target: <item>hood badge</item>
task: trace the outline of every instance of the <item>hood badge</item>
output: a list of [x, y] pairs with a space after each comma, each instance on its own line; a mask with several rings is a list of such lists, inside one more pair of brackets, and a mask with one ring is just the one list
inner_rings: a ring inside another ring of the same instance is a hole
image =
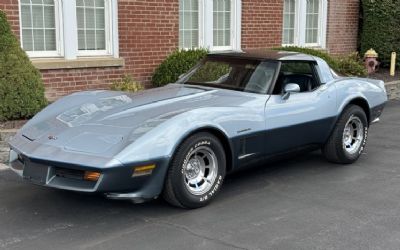
[[48, 138], [50, 140], [57, 140], [57, 137], [53, 135], [49, 135]]

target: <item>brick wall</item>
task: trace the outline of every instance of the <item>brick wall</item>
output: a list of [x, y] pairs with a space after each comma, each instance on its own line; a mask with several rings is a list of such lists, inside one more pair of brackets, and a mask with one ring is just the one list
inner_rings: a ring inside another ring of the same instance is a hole
[[267, 48], [280, 46], [282, 39], [283, 0], [242, 0], [242, 48], [246, 49], [253, 48]]
[[359, 0], [336, 0], [334, 1], [330, 0], [328, 7], [328, 16], [327, 39], [327, 46], [330, 53], [335, 54], [345, 54], [351, 52], [357, 51], [357, 47], [359, 16]]

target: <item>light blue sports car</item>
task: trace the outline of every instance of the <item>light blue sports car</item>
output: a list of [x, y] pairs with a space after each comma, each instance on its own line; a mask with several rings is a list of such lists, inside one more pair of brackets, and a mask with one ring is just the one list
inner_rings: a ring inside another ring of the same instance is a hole
[[110, 199], [128, 199], [138, 202], [156, 198], [161, 195], [171, 204], [186, 208], [196, 208], [204, 206], [214, 199], [222, 185], [226, 174], [250, 165], [296, 151], [320, 149], [329, 161], [344, 164], [354, 163], [360, 156], [366, 144], [370, 124], [378, 121], [387, 100], [384, 82], [369, 79], [340, 77], [320, 58], [297, 53], [266, 51], [251, 51], [211, 54], [176, 82], [163, 87], [135, 93], [107, 91], [91, 91], [72, 94], [50, 105], [28, 122], [11, 141], [10, 165], [12, 169], [25, 179], [35, 184], [56, 188], [91, 193], [103, 193]]

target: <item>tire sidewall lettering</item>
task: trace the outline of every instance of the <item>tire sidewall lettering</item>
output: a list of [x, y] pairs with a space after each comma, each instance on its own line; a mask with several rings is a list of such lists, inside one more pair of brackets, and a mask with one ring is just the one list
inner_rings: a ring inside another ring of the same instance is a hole
[[365, 148], [367, 142], [368, 134], [369, 130], [368, 132], [369, 127], [364, 125], [364, 132], [363, 141], [358, 152], [359, 155], [361, 155]]
[[[190, 195], [200, 202], [206, 202], [212, 198], [217, 194], [219, 190], [222, 185], [224, 177], [220, 174], [220, 169], [218, 169], [218, 174], [216, 179], [211, 189], [205, 194], [201, 196], [196, 196], [192, 194]], [[193, 151], [199, 147], [204, 146], [206, 146], [212, 148], [213, 144], [211, 140], [206, 139], [202, 139], [202, 140], [196, 142], [188, 151], [185, 155], [183, 162], [181, 165], [181, 170], [182, 178], [183, 182], [185, 178], [185, 168], [188, 163], [190, 159], [190, 157]]]
[[222, 185], [223, 177], [220, 175], [218, 175], [218, 177], [212, 189], [204, 195], [199, 198], [199, 199], [200, 202], [204, 202], [213, 197], [217, 192], [221, 186]]

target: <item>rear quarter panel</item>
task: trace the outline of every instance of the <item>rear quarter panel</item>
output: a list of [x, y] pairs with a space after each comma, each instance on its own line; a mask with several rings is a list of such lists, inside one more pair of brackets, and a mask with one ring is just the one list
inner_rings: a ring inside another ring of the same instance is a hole
[[383, 104], [387, 101], [386, 91], [379, 85], [377, 80], [373, 82], [368, 79], [358, 78], [344, 78], [342, 79], [335, 80], [337, 91], [338, 115], [342, 112], [345, 107], [353, 100], [357, 98], [362, 98], [367, 101], [370, 109]]

